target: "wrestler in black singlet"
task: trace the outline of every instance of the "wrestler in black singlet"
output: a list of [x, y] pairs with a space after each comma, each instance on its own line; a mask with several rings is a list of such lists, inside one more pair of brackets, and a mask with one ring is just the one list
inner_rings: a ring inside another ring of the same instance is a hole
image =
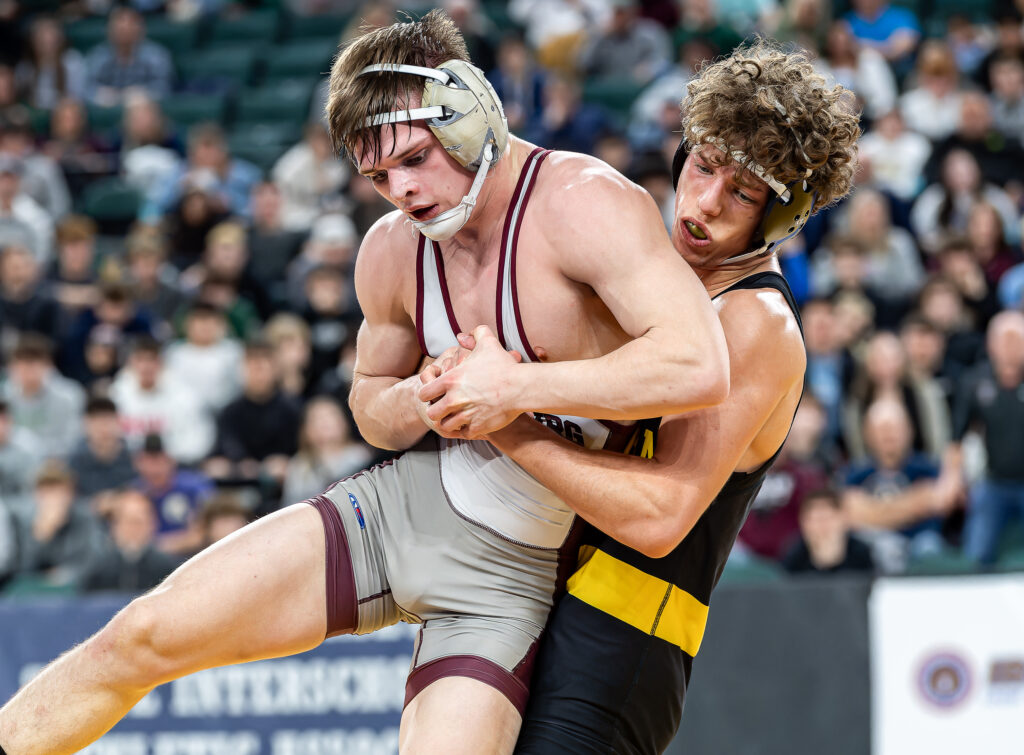
[[[515, 753], [522, 755], [660, 753], [670, 744], [678, 728], [693, 658], [702, 639], [711, 592], [717, 583], [734, 542], [769, 468], [778, 456], [778, 451], [753, 472], [732, 474], [704, 514], [675, 550], [661, 559], [648, 558], [587, 525], [583, 535], [579, 565], [564, 596], [548, 622], [535, 669], [529, 704]], [[776, 272], [761, 272], [745, 278], [722, 293], [742, 289], [774, 288], [783, 294], [801, 327], [798, 307], [784, 278]], [[640, 428], [640, 432], [652, 432], [650, 424]]]

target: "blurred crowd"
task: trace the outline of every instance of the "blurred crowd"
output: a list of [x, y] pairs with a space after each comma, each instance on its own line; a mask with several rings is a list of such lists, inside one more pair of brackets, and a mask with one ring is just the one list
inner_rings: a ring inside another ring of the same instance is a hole
[[[180, 560], [281, 506], [317, 495], [333, 482], [383, 458], [360, 439], [347, 407], [359, 313], [351, 271], [363, 233], [390, 207], [331, 150], [322, 117], [330, 53], [360, 28], [427, 11], [428, 4], [310, 0], [0, 0], [0, 586], [8, 590], [144, 590], [158, 583]], [[783, 452], [754, 505], [729, 565], [809, 572], [1024, 568], [1024, 295], [1024, 45], [1023, 2], [956, 3], [798, 0], [442, 0], [505, 104], [511, 131], [544, 147], [593, 153], [648, 189], [671, 224], [673, 197], [669, 164], [679, 138], [679, 101], [699, 65], [759, 33], [807, 50], [821, 74], [853, 91], [864, 127], [857, 187], [851, 198], [817, 216], [779, 254], [801, 308], [809, 358], [804, 399]], [[256, 55], [255, 42], [280, 45], [281, 54]], [[302, 63], [297, 52], [328, 49], [325, 58]]]

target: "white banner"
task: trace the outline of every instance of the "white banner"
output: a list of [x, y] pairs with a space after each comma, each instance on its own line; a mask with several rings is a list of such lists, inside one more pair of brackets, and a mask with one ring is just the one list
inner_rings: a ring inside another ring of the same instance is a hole
[[873, 755], [948, 754], [1019, 755], [1024, 749], [1024, 575], [990, 576], [971, 577], [879, 579], [873, 588], [869, 608], [872, 674]]

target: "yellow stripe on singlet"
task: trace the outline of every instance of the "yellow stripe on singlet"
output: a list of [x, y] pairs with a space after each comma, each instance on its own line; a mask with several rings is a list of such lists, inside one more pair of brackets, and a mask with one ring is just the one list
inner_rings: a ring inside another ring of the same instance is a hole
[[568, 592], [580, 600], [646, 633], [651, 634], [678, 646], [691, 656], [695, 656], [701, 644], [707, 620], [708, 606], [674, 585], [644, 572], [591, 546], [583, 546], [580, 550], [580, 565], [568, 581]]

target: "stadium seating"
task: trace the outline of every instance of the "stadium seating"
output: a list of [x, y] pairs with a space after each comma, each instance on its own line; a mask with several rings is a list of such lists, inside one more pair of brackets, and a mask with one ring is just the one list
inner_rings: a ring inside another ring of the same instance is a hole
[[316, 39], [279, 46], [271, 49], [266, 53], [263, 77], [266, 82], [300, 78], [314, 80], [329, 70], [332, 59], [338, 48], [337, 41], [333, 39]]

